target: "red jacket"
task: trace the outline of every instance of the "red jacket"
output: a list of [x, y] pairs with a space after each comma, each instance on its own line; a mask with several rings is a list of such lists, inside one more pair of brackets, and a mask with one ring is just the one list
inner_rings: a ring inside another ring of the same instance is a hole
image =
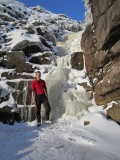
[[45, 81], [41, 79], [40, 81], [39, 81], [35, 79], [36, 80], [32, 81], [31, 85], [31, 89], [33, 92], [34, 90], [36, 94], [45, 94], [46, 92], [45, 93], [46, 85]]

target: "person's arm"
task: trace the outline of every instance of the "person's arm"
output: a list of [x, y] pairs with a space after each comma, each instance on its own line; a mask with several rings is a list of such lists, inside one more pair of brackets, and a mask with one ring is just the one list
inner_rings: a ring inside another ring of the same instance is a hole
[[32, 91], [31, 100], [31, 104], [35, 104], [35, 94], [33, 90]]
[[48, 96], [47, 87], [46, 86], [46, 82], [45, 85], [45, 90], [46, 96]]
[[45, 88], [46, 96], [48, 96], [47, 87]]

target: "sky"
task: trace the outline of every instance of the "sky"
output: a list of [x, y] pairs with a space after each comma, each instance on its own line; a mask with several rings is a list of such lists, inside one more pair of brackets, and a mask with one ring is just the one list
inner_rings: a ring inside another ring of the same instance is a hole
[[85, 21], [84, 20], [85, 9], [83, 0], [17, 0], [23, 3], [28, 7], [32, 7], [38, 5], [39, 5], [52, 12], [55, 13], [65, 14], [73, 19], [81, 21]]

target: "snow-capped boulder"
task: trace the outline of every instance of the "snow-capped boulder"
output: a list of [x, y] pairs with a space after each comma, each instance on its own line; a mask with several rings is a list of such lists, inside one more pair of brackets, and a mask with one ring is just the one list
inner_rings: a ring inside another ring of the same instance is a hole
[[55, 57], [54, 53], [50, 52], [45, 52], [43, 53], [38, 53], [37, 55], [33, 54], [34, 55], [30, 58], [29, 62], [36, 64], [41, 64], [39, 65], [46, 64], [55, 64]]
[[27, 40], [24, 40], [20, 42], [15, 45], [12, 49], [12, 51], [19, 51], [23, 50], [26, 56], [27, 56], [32, 53], [35, 53], [43, 51], [41, 44], [41, 43], [32, 42]]

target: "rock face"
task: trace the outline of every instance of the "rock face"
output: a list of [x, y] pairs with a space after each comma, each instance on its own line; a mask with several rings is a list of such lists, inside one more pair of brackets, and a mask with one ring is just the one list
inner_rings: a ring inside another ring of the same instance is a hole
[[120, 44], [120, 9], [119, 11], [120, 4], [119, 0], [105, 0], [107, 1], [101, 0], [99, 1], [93, 0], [91, 2], [91, 7], [93, 18], [93, 23], [87, 27], [82, 37], [82, 44], [81, 44], [85, 57], [85, 62], [88, 75], [90, 79], [93, 84], [93, 86], [95, 94], [94, 93], [95, 100], [98, 105], [104, 105], [114, 100], [115, 101], [120, 100]]

